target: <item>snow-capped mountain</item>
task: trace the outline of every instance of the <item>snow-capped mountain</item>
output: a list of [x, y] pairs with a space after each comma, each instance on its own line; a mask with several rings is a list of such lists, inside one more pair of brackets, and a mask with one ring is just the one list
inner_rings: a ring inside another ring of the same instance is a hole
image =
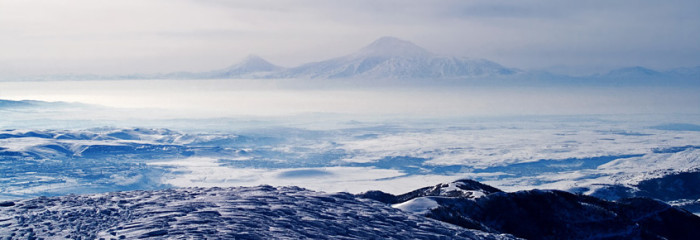
[[348, 55], [323, 61], [304, 64], [300, 66], [291, 68], [285, 68], [275, 65], [257, 55], [250, 55], [239, 63], [223, 69], [206, 72], [180, 72], [161, 74], [122, 76], [116, 78], [149, 78], [198, 79], [229, 79], [252, 78], [276, 79], [283, 78], [308, 79], [343, 79], [347, 78], [368, 79], [448, 79], [514, 75], [518, 70], [505, 67], [497, 63], [483, 59], [473, 59], [462, 57], [437, 55], [410, 42], [393, 37], [382, 37], [356, 52]]
[[274, 75], [274, 77], [293, 78], [326, 78], [330, 79], [341, 78], [387, 79], [397, 78], [404, 79], [416, 79], [429, 78], [433, 79], [448, 78], [474, 77], [508, 75], [513, 74], [516, 70], [504, 67], [488, 60], [436, 55], [410, 42], [391, 37], [383, 37], [352, 54], [345, 56], [319, 62], [305, 64]]
[[521, 70], [504, 66], [495, 62], [483, 59], [435, 54], [411, 42], [392, 37], [382, 37], [357, 51], [348, 55], [288, 68], [278, 66], [256, 55], [250, 55], [238, 63], [222, 69], [202, 72], [188, 72], [184, 71], [167, 73], [115, 75], [79, 74], [40, 76], [27, 76], [22, 80], [104, 80], [129, 79], [294, 79], [294, 86], [309, 84], [316, 86], [321, 82], [313, 80], [331, 79], [352, 81], [322, 81], [326, 83], [342, 85], [349, 83], [360, 86], [372, 86], [384, 84], [416, 84], [421, 86], [427, 83], [433, 85], [446, 84], [450, 86], [463, 84], [481, 86], [533, 86], [542, 87], [563, 86], [567, 87], [594, 86], [653, 86], [700, 87], [700, 66], [670, 69], [662, 71], [639, 66], [614, 69], [606, 73], [583, 76], [572, 76], [536, 70]]
[[[512, 68], [508, 68], [489, 60], [452, 56], [445, 56], [432, 53], [425, 49], [410, 42], [393, 37], [382, 37], [356, 52], [348, 55], [318, 62], [307, 63], [296, 67], [286, 68], [275, 65], [257, 55], [250, 55], [238, 63], [223, 69], [204, 72], [176, 72], [160, 74], [135, 74], [109, 77], [105, 76], [85, 75], [84, 79], [226, 79], [258, 78], [269, 79], [291, 78], [298, 79], [370, 79], [374, 80], [387, 79], [456, 79], [480, 77], [487, 77], [510, 76], [520, 71]], [[55, 76], [47, 78], [59, 79], [66, 77], [73, 79], [83, 79], [79, 76]]]

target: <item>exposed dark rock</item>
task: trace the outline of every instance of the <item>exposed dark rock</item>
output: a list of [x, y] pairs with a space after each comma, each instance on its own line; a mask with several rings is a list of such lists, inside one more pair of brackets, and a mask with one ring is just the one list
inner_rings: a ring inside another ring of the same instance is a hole
[[395, 203], [428, 196], [432, 200], [437, 202], [438, 206], [425, 213], [427, 217], [461, 226], [465, 228], [497, 233], [506, 233], [528, 239], [692, 239], [700, 235], [700, 217], [662, 202], [648, 198], [626, 198], [615, 201], [609, 201], [590, 196], [579, 195], [557, 190], [532, 190], [507, 193], [498, 191], [477, 182], [461, 180], [457, 182], [469, 183], [465, 189], [479, 189], [489, 194], [481, 197], [450, 196], [434, 190], [446, 184], [430, 188], [423, 188], [400, 196], [405, 196], [399, 202], [398, 197], [390, 198], [387, 194], [376, 191], [366, 193], [361, 196], [385, 202], [389, 199]]
[[639, 196], [649, 197], [659, 199], [664, 201], [668, 201], [680, 199], [700, 199], [700, 171], [696, 172], [685, 172], [672, 174], [659, 178], [650, 179], [642, 181], [637, 184], [639, 191], [636, 195]]
[[[494, 187], [469, 179], [463, 179], [450, 183], [444, 183], [429, 187], [422, 188], [400, 195], [394, 195], [378, 191], [369, 191], [358, 195], [358, 196], [375, 200], [382, 202], [391, 204], [404, 202], [418, 197], [433, 196], [456, 197], [474, 198], [474, 197], [471, 191], [479, 192], [485, 194], [489, 194], [502, 191]], [[450, 188], [451, 185], [454, 188]]]

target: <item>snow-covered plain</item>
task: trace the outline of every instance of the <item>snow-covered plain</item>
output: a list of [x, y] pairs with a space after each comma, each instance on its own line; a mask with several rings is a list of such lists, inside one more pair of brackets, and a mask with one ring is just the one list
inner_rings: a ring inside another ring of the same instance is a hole
[[[0, 104], [0, 200], [82, 193], [97, 193], [128, 190], [148, 190], [178, 187], [288, 186], [293, 185], [326, 192], [359, 192], [378, 190], [398, 194], [421, 187], [464, 178], [475, 179], [507, 191], [546, 188], [593, 194], [613, 183], [633, 188], [642, 181], [675, 173], [697, 171], [700, 167], [700, 116], [696, 107], [700, 100], [694, 89], [602, 88], [598, 89], [429, 87], [423, 88], [289, 88], [290, 80], [122, 80], [118, 81], [0, 82], [4, 99]], [[684, 203], [697, 199], [673, 199]], [[46, 101], [15, 101], [28, 98]]]
[[[563, 116], [429, 118], [373, 118], [326, 114], [299, 115], [291, 118], [274, 118], [156, 119], [107, 121], [98, 117], [101, 108], [89, 106], [84, 112], [68, 107], [41, 106], [37, 108], [7, 108], [0, 110], [23, 121], [4, 120], [0, 133], [0, 155], [3, 162], [0, 180], [0, 199], [10, 199], [37, 196], [175, 187], [219, 187], [270, 185], [294, 185], [327, 192], [345, 191], [355, 193], [371, 190], [401, 193], [426, 185], [466, 178], [476, 179], [508, 191], [539, 188], [595, 190], [601, 184], [634, 184], [640, 181], [672, 172], [694, 171], [700, 168], [700, 132], [693, 130], [700, 120], [697, 115], [597, 115]], [[98, 112], [97, 118], [78, 114], [61, 115], [63, 110], [87, 114]], [[53, 115], [68, 118], [54, 120]]]

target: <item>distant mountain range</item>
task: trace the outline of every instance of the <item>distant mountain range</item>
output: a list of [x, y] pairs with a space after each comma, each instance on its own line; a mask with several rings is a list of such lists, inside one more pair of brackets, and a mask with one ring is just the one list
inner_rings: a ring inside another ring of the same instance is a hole
[[512, 75], [520, 71], [519, 70], [508, 68], [494, 62], [482, 59], [471, 59], [462, 57], [444, 56], [435, 54], [410, 42], [391, 37], [383, 37], [352, 54], [323, 61], [304, 64], [298, 67], [286, 68], [275, 65], [260, 57], [252, 55], [240, 62], [227, 68], [208, 72], [194, 73], [183, 72], [144, 76], [148, 78], [214, 78], [218, 79], [237, 78], [274, 78], [325, 79], [355, 78], [372, 79], [427, 79], [477, 77]]
[[223, 69], [204, 72], [177, 72], [157, 74], [135, 74], [111, 76], [95, 75], [65, 75], [34, 77], [33, 80], [89, 80], [112, 79], [347, 79], [380, 80], [392, 79], [399, 80], [468, 80], [488, 80], [498, 84], [509, 83], [533, 85], [543, 84], [548, 85], [605, 85], [622, 86], [630, 84], [639, 85], [700, 85], [700, 66], [673, 69], [665, 71], [659, 71], [639, 66], [616, 69], [604, 74], [599, 74], [577, 77], [552, 73], [544, 71], [526, 71], [507, 67], [489, 60], [435, 54], [413, 43], [393, 37], [382, 37], [356, 52], [343, 56], [322, 61], [303, 64], [297, 67], [287, 68], [275, 65], [257, 55], [250, 55], [238, 63]]

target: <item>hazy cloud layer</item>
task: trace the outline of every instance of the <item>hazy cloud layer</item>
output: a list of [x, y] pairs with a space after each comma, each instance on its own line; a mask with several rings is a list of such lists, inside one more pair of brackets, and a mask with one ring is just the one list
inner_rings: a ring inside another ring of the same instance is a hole
[[435, 52], [490, 59], [517, 68], [555, 68], [563, 71], [604, 70], [614, 67], [638, 65], [661, 69], [682, 66], [700, 66], [700, 15], [696, 13], [700, 6], [698, 1], [501, 1], [320, 1], [316, 0], [294, 1], [157, 0], [143, 1], [70, 0], [64, 1], [35, 0], [0, 0], [0, 75], [17, 75], [65, 73], [101, 73], [105, 74], [143, 72], [196, 71], [225, 67], [254, 52], [280, 65], [293, 66], [310, 61], [317, 61], [351, 52], [381, 36], [390, 35], [412, 41]]

